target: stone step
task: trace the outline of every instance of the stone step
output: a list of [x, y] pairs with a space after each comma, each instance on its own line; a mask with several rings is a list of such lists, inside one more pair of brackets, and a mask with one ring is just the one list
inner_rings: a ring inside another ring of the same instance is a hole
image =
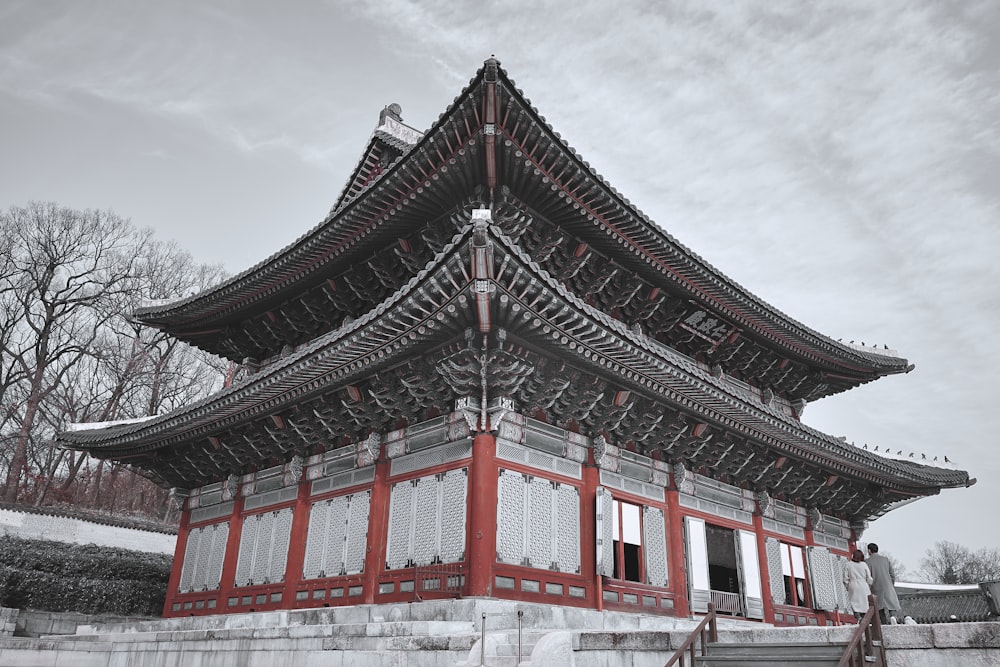
[[728, 642], [726, 643], [712, 643], [707, 646], [708, 654], [712, 656], [722, 656], [726, 655], [749, 656], [760, 654], [796, 657], [824, 657], [839, 660], [846, 649], [846, 644], [813, 642], [778, 643], [756, 642], [752, 643], [736, 642]]
[[839, 660], [820, 657], [811, 657], [799, 658], [780, 656], [756, 655], [758, 656], [712, 656], [696, 657], [695, 664], [699, 667], [837, 667]]
[[265, 639], [296, 639], [334, 637], [446, 637], [478, 633], [473, 623], [464, 621], [397, 621], [380, 623], [349, 623], [333, 625], [304, 625], [277, 627], [245, 627], [190, 630], [151, 630], [101, 633], [97, 634], [70, 635], [86, 640], [93, 638], [118, 642], [171, 641], [182, 642], [214, 640]]

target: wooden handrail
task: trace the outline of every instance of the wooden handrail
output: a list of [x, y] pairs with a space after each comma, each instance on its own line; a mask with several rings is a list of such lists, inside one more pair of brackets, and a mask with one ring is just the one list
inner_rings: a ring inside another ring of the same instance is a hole
[[701, 656], [707, 655], [707, 643], [718, 641], [717, 618], [715, 604], [708, 603], [708, 613], [663, 667], [671, 667], [675, 665], [686, 667], [685, 653], [690, 653], [691, 667], [694, 667], [696, 656], [696, 640], [700, 639]]
[[[878, 609], [878, 602], [875, 595], [869, 595], [868, 600], [869, 605], [868, 610], [858, 623], [858, 627], [853, 634], [846, 647], [843, 655], [838, 663], [837, 667], [886, 667], [887, 663], [880, 617]], [[875, 663], [866, 662], [866, 656], [875, 656]]]

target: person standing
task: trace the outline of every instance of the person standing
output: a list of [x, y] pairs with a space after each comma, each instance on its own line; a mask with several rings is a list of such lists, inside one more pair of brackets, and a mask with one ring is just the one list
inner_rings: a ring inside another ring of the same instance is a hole
[[888, 623], [890, 618], [895, 617], [901, 606], [894, 586], [895, 580], [895, 574], [891, 563], [888, 558], [880, 554], [878, 545], [874, 543], [868, 543], [869, 557], [867, 561], [873, 580], [872, 591], [877, 596], [880, 618], [883, 623]]
[[864, 561], [864, 554], [859, 548], [852, 553], [852, 559], [846, 565], [844, 571], [844, 583], [847, 589], [848, 597], [848, 603], [857, 620], [861, 619], [869, 609], [868, 598], [871, 594], [871, 586], [873, 579], [868, 566]]

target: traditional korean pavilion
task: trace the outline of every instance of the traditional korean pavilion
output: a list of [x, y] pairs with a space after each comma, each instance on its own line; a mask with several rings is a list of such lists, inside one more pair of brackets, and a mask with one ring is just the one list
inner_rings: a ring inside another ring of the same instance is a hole
[[183, 510], [165, 616], [403, 601], [461, 595], [687, 616], [714, 602], [721, 612], [783, 624], [827, 624], [844, 603], [840, 563], [867, 523], [895, 505], [973, 482], [966, 472], [880, 456], [801, 423], [807, 403], [913, 367], [890, 351], [841, 344], [800, 324], [748, 292], [663, 231], [607, 182], [553, 130], [492, 58], [426, 133], [403, 124], [398, 105], [386, 107], [341, 195], [323, 222], [276, 255], [200, 295], [139, 310], [137, 320], [241, 365], [235, 382], [207, 400], [143, 422], [72, 430], [60, 435], [62, 445], [129, 464], [183, 498]]

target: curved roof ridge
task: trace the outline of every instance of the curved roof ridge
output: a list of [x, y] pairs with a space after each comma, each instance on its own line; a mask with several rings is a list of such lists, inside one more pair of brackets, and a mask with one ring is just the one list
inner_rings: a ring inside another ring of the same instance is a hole
[[[309, 241], [315, 238], [318, 243], [323, 232], [329, 230], [337, 220], [345, 216], [355, 206], [364, 199], [363, 195], [376, 186], [397, 170], [403, 159], [399, 159], [369, 183], [355, 197], [343, 202], [341, 206], [333, 210], [319, 223], [298, 237], [287, 246], [232, 277], [195, 295], [175, 300], [165, 304], [159, 304], [137, 309], [134, 316], [138, 319], [163, 317], [173, 313], [177, 314], [193, 304], [208, 301], [213, 297], [240, 290], [237, 284], [255, 275], [272, 267], [276, 271], [282, 260], [290, 261], [289, 257], [297, 250], [305, 251]], [[431, 141], [435, 133], [446, 121], [450, 113], [469, 96], [478, 83], [482, 81], [487, 66], [485, 63], [470, 80], [468, 85], [455, 97], [451, 104], [425, 132], [419, 141], [410, 146], [409, 153]]]
[[880, 364], [883, 360], [894, 359], [904, 363], [891, 365], [899, 368], [896, 372], [907, 372], [913, 368], [904, 358], [858, 350], [840, 342], [804, 324], [763, 300], [723, 273], [694, 251], [679, 241], [662, 227], [650, 218], [609, 182], [562, 137], [542, 115], [501, 66], [499, 70], [504, 79], [542, 125], [579, 165], [583, 168], [614, 198], [633, 213], [635, 218], [645, 224], [648, 231], [660, 236], [664, 242], [692, 260], [696, 267], [704, 269], [708, 274], [735, 292], [737, 297], [742, 297], [765, 313], [773, 316], [792, 331], [798, 330], [815, 339], [816, 343], [849, 357], [859, 358], [870, 363]]

